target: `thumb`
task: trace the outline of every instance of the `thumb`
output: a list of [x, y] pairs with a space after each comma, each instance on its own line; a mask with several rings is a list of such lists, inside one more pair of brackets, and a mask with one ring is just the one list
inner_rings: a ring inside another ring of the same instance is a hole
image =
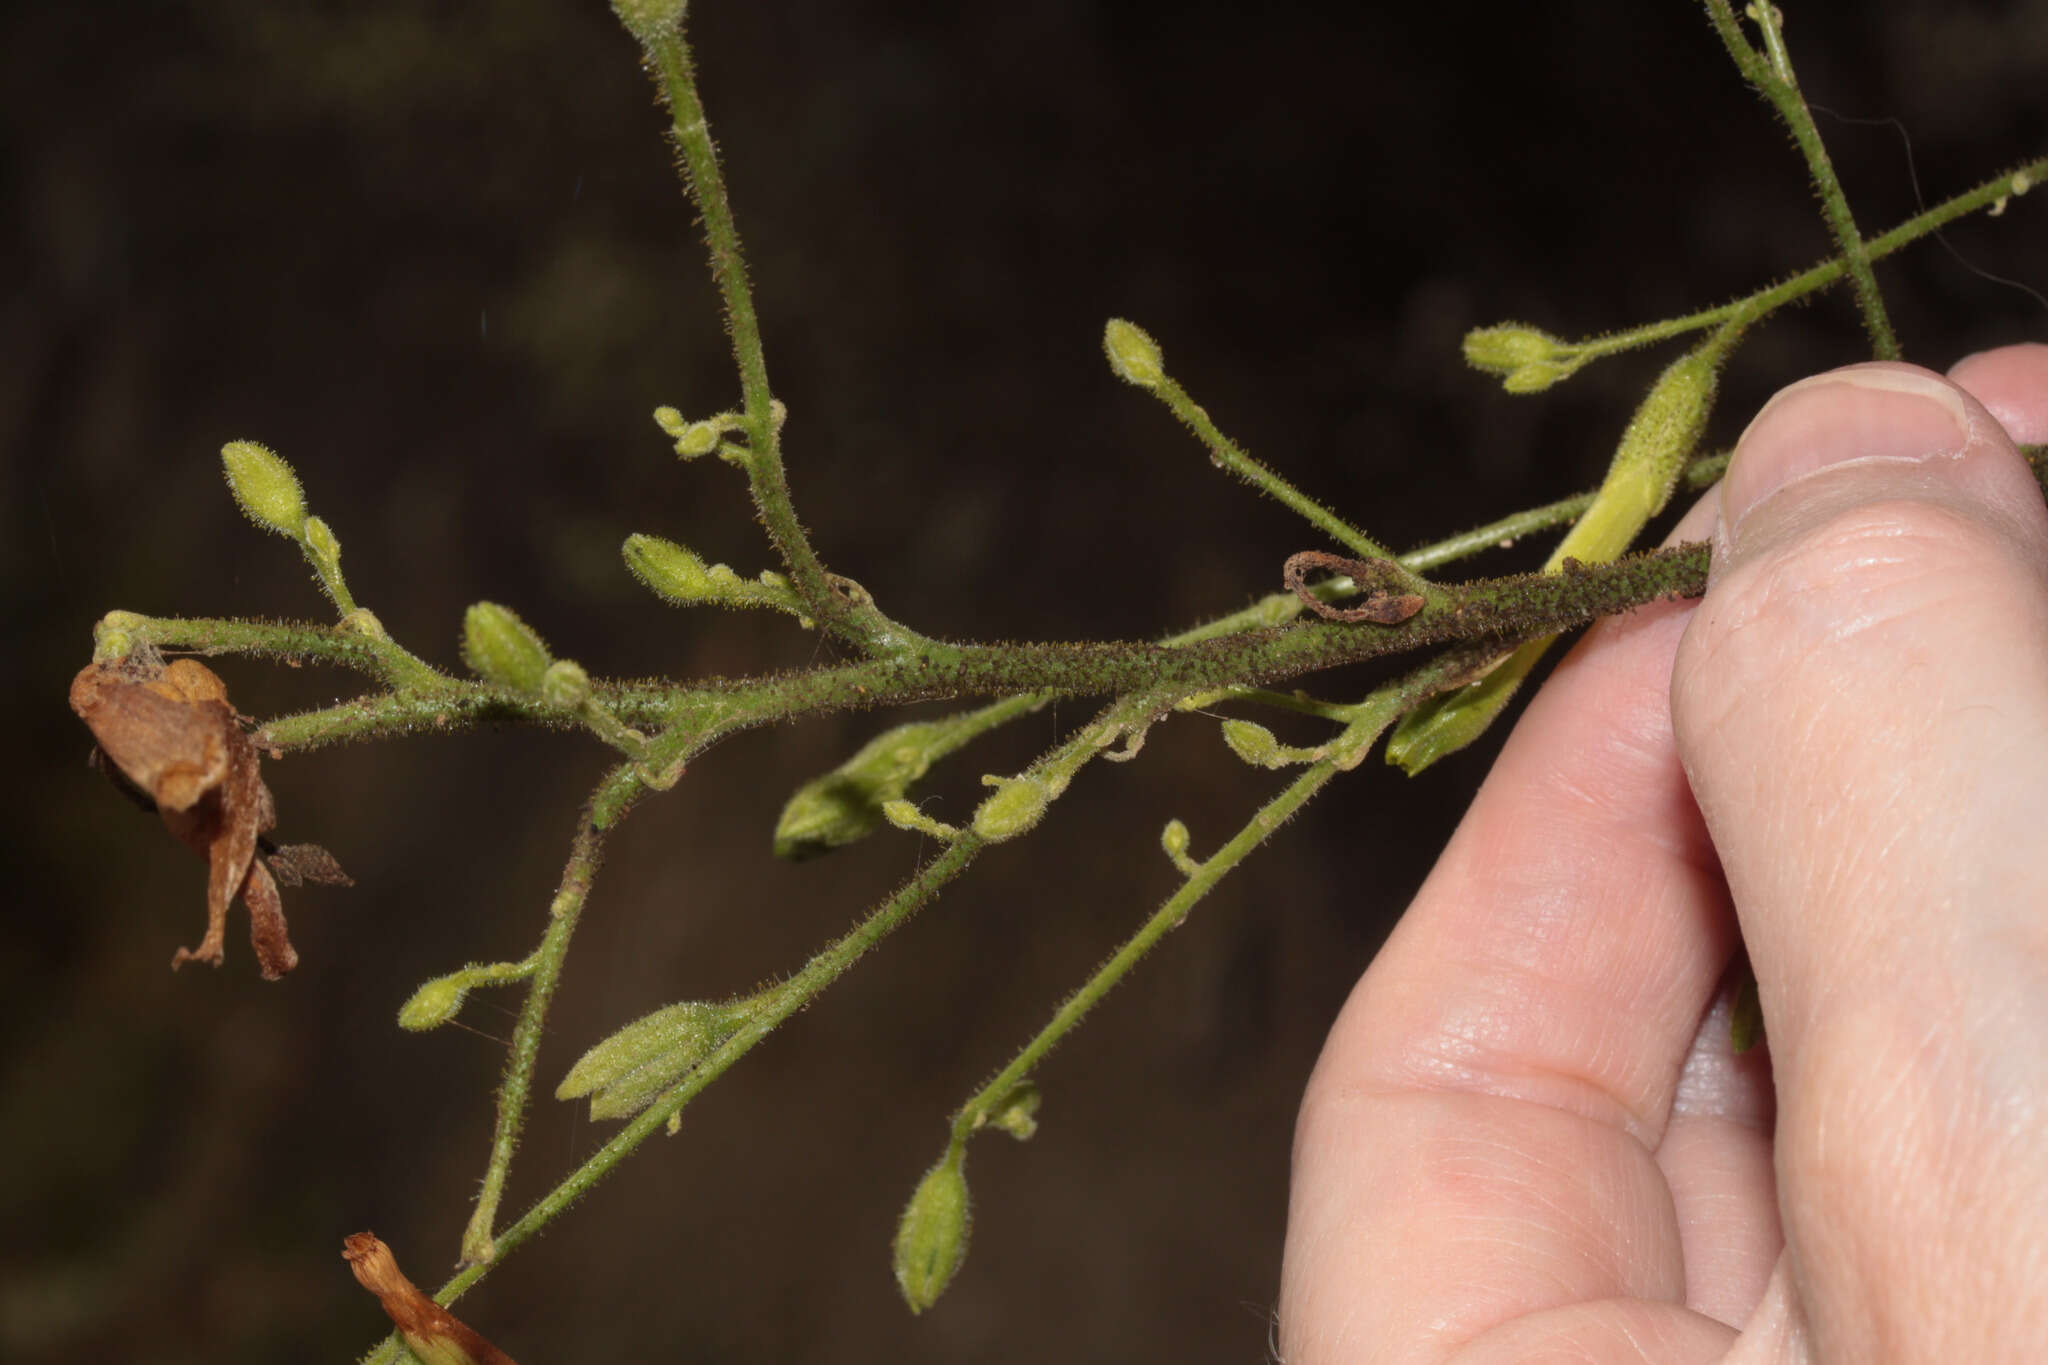
[[1963, 390], [1923, 369], [1889, 364], [1855, 366], [1798, 383], [1772, 398], [1742, 438], [1723, 484], [1712, 574], [1673, 667], [1673, 723], [1688, 776], [1715, 843], [1759, 981], [1779, 1093], [1778, 1165], [1789, 1255], [1815, 1337], [1862, 1359], [1909, 1342], [1952, 1350], [1998, 1322], [1970, 1322], [1965, 1280], [1945, 1302], [1925, 1274], [1931, 1267], [1991, 1283], [2038, 1252], [2039, 1227], [2048, 1225], [2048, 1160], [2011, 1125], [2048, 1102], [2048, 908], [2040, 866], [2048, 798], [2048, 516], [2038, 484], [1997, 422]]

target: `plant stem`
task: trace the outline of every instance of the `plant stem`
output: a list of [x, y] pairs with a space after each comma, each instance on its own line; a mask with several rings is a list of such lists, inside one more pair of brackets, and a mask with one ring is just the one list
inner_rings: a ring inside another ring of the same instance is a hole
[[1396, 717], [1455, 676], [1461, 662], [1443, 657], [1376, 691], [1358, 706], [1355, 718], [1329, 747], [1329, 753], [1309, 766], [1194, 872], [1096, 972], [1057, 1009], [1051, 1019], [1019, 1052], [1011, 1062], [956, 1112], [950, 1140], [957, 1145], [987, 1120], [990, 1113], [1159, 941], [1184, 921], [1190, 909], [1338, 773], [1352, 766]]
[[[433, 1297], [446, 1306], [617, 1167], [620, 1162], [785, 1020], [818, 997], [878, 942], [899, 927], [969, 865], [984, 843], [969, 831], [958, 838], [853, 929], [813, 957], [807, 965], [771, 994], [773, 998], [713, 1055], [641, 1113], [495, 1238], [496, 1261], [471, 1263], [458, 1272]], [[402, 1344], [395, 1334], [364, 1358], [363, 1365], [386, 1365], [401, 1358]]]
[[1198, 437], [1211, 453], [1212, 462], [1285, 505], [1325, 533], [1364, 558], [1393, 558], [1392, 552], [1300, 490], [1252, 456], [1223, 434], [1203, 407], [1193, 401], [1181, 384], [1164, 374], [1149, 388], [1171, 412]]
[[1835, 239], [1840, 261], [1851, 278], [1876, 360], [1897, 360], [1900, 354], [1871, 265], [1871, 255], [1855, 223], [1852, 212], [1798, 84], [1782, 38], [1782, 13], [1768, 0], [1753, 0], [1748, 9], [1764, 38], [1765, 52], [1760, 54], [1747, 43], [1728, 0], [1707, 0], [1708, 12], [1727, 49], [1746, 79], [1771, 103], [1791, 133], [1807, 163], [1810, 178], [1820, 198], [1827, 224]]
[[710, 251], [712, 274], [723, 298], [741, 390], [748, 445], [746, 465], [756, 509], [808, 614], [822, 626], [874, 655], [897, 651], [920, 637], [888, 619], [871, 601], [853, 599], [838, 590], [813, 549], [793, 506], [779, 444], [779, 422], [768, 377], [759, 322], [749, 283], [740, 238], [699, 93], [679, 7], [675, 22], [638, 34], [673, 119], [671, 131], [686, 170], [686, 190], [701, 219]]
[[[510, 1055], [499, 1090], [497, 1119], [490, 1156], [473, 1213], [462, 1239], [461, 1260], [466, 1265], [488, 1265], [499, 1252], [492, 1231], [524, 1117], [546, 1017], [566, 957], [568, 946], [600, 862], [605, 832], [586, 812], [581, 818], [540, 945], [522, 1009], [514, 1031]], [[640, 780], [630, 764], [615, 770], [601, 786], [591, 805], [617, 805], [638, 788]]]

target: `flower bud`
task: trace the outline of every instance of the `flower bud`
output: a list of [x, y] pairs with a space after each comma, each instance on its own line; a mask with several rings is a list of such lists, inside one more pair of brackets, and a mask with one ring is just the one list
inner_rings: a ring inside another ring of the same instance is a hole
[[549, 665], [542, 676], [540, 689], [543, 701], [549, 706], [569, 710], [581, 707], [591, 694], [591, 685], [587, 672], [575, 662], [563, 660]]
[[1178, 819], [1172, 819], [1163, 827], [1160, 845], [1176, 869], [1186, 876], [1192, 876], [1200, 867], [1190, 855], [1191, 834], [1187, 826]]
[[712, 422], [701, 421], [688, 425], [677, 438], [675, 444], [676, 454], [685, 459], [693, 459], [709, 453], [718, 447], [721, 437], [720, 427]]
[[1024, 834], [1042, 818], [1054, 795], [1046, 781], [1030, 777], [1004, 778], [984, 777], [983, 782], [996, 790], [976, 808], [972, 823], [975, 834], [993, 843]]
[[464, 626], [463, 653], [466, 664], [485, 681], [527, 693], [538, 691], [551, 659], [540, 637], [508, 608], [492, 602], [477, 602], [466, 610]]
[[295, 539], [301, 537], [306, 521], [306, 507], [302, 487], [289, 464], [269, 449], [253, 441], [239, 440], [224, 444], [221, 453], [226, 477], [233, 495], [243, 512], [260, 527]]
[[135, 647], [134, 630], [146, 623], [146, 618], [136, 613], [116, 609], [106, 613], [94, 626], [94, 661], [105, 661], [125, 658]]
[[1554, 362], [1562, 358], [1568, 347], [1560, 339], [1539, 329], [1521, 323], [1504, 323], [1468, 332], [1463, 339], [1462, 350], [1467, 363], [1480, 370], [1503, 375], [1530, 365]]
[[1035, 1135], [1038, 1127], [1036, 1116], [1043, 1099], [1036, 1084], [1024, 1080], [1011, 1089], [989, 1112], [988, 1122], [1019, 1141], [1026, 1141]]
[[568, 1073], [555, 1091], [557, 1099], [570, 1100], [591, 1094], [590, 1115], [593, 1120], [632, 1117], [724, 1044], [763, 1003], [763, 996], [722, 1003], [686, 1002], [660, 1009], [631, 1024], [589, 1049]]
[[1234, 719], [1224, 721], [1221, 727], [1224, 740], [1235, 755], [1248, 764], [1261, 767], [1277, 767], [1283, 764], [1282, 747], [1270, 729], [1250, 721]]
[[628, 535], [622, 547], [622, 556], [629, 571], [652, 591], [665, 600], [678, 605], [700, 602], [712, 595], [713, 587], [707, 566], [699, 557], [685, 547], [659, 537], [641, 534]]
[[645, 44], [673, 30], [681, 21], [686, 7], [685, 0], [612, 0], [612, 8], [624, 27], [639, 41]]
[[1120, 378], [1138, 387], [1155, 388], [1165, 379], [1162, 350], [1150, 335], [1131, 322], [1112, 318], [1106, 325], [1104, 335], [1104, 349], [1112, 370]]
[[331, 580], [339, 574], [339, 562], [341, 551], [338, 540], [324, 519], [312, 515], [304, 520], [301, 532], [302, 542], [317, 571], [322, 575], [323, 580]]
[[680, 438], [689, 424], [677, 408], [663, 404], [653, 411], [653, 419], [658, 428], [673, 440]]
[[452, 1020], [460, 1010], [468, 992], [466, 974], [459, 972], [431, 980], [422, 985], [400, 1009], [397, 1020], [400, 1027], [410, 1031], [423, 1031], [438, 1027]]
[[971, 1218], [968, 1191], [963, 1172], [964, 1150], [955, 1146], [924, 1176], [903, 1213], [894, 1244], [894, 1274], [911, 1312], [920, 1313], [934, 1304], [964, 1260]]
[[775, 828], [773, 848], [776, 856], [798, 861], [859, 840], [875, 830], [884, 818], [884, 806], [903, 797], [912, 783], [923, 777], [932, 762], [932, 746], [947, 737], [943, 727], [929, 722], [913, 722], [893, 728], [874, 738], [833, 771], [804, 784], [787, 802]]

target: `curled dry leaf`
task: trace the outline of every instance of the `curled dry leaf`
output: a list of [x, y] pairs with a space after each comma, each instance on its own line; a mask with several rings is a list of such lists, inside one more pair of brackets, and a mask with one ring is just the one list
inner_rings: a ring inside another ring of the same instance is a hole
[[119, 660], [98, 660], [80, 672], [71, 684], [70, 703], [97, 740], [96, 761], [144, 804], [155, 809], [175, 837], [209, 861], [207, 932], [196, 949], [178, 949], [172, 967], [194, 959], [217, 965], [221, 962], [228, 905], [239, 895], [251, 913], [251, 939], [264, 978], [276, 980], [297, 964], [276, 885], [311, 881], [350, 884], [331, 855], [311, 844], [275, 848], [262, 837], [276, 823], [273, 796], [261, 778], [259, 752], [242, 727], [221, 680], [197, 660], [182, 658], [165, 665], [151, 652]]
[[514, 1360], [422, 1292], [400, 1271], [388, 1246], [369, 1231], [345, 1237], [343, 1255], [359, 1283], [376, 1295], [410, 1350], [429, 1365], [516, 1365]]
[[[1407, 577], [1397, 564], [1390, 560], [1349, 558], [1322, 551], [1306, 551], [1290, 556], [1283, 566], [1283, 582], [1312, 612], [1326, 620], [1396, 625], [1419, 613], [1427, 603], [1425, 597], [1406, 588]], [[1320, 571], [1350, 576], [1365, 595], [1360, 605], [1353, 608], [1336, 608], [1314, 596], [1307, 581], [1308, 575]]]

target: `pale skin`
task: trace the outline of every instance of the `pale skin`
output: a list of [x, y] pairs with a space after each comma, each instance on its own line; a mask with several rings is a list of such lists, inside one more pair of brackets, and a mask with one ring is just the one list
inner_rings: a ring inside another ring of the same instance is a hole
[[[1743, 437], [1726, 480], [1689, 513], [1673, 539], [1715, 539], [1715, 566], [1702, 601], [1651, 606], [1592, 629], [1530, 704], [1430, 878], [1340, 1014], [1308, 1087], [1297, 1131], [1277, 1352], [1288, 1365], [1364, 1362], [2011, 1362], [2048, 1360], [2048, 509], [2014, 444], [2048, 442], [2048, 345], [1980, 352], [1942, 376], [1907, 365], [1862, 365], [1804, 381], [1774, 397]], [[1769, 1045], [1733, 1056], [1722, 988], [1740, 933], [1758, 978]]]

